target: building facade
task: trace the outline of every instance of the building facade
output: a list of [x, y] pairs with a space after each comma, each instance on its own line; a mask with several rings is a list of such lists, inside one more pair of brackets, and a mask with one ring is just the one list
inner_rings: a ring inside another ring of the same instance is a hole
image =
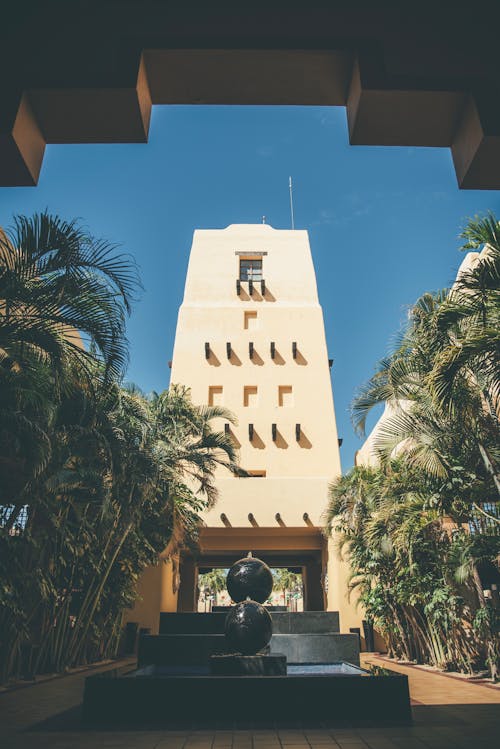
[[227, 567], [250, 550], [274, 567], [290, 567], [303, 574], [305, 610], [339, 610], [342, 630], [359, 624], [359, 617], [347, 599], [346, 570], [322, 532], [322, 515], [326, 505], [328, 484], [341, 473], [338, 439], [322, 311], [318, 298], [314, 269], [307, 231], [276, 230], [267, 224], [233, 225], [221, 230], [199, 230], [194, 233], [183, 302], [180, 307], [172, 363], [171, 382], [190, 386], [193, 402], [224, 406], [236, 415], [237, 425], [221, 422], [217, 428], [229, 431], [238, 449], [241, 465], [250, 475], [241, 479], [220, 468], [215, 480], [220, 496], [214, 508], [204, 514], [198, 554], [186, 553], [149, 571], [141, 583], [142, 600], [129, 618], [155, 629], [155, 617], [160, 610], [197, 611], [199, 571], [213, 567]]

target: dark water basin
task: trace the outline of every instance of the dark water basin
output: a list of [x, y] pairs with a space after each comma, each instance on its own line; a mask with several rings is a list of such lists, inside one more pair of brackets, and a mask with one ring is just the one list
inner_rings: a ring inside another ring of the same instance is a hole
[[405, 724], [412, 721], [407, 677], [393, 672], [375, 675], [346, 662], [316, 664], [289, 664], [287, 675], [214, 676], [209, 674], [206, 666], [147, 666], [125, 673], [107, 672], [86, 677], [82, 717], [87, 724], [187, 726], [212, 724], [221, 727], [272, 725], [290, 725], [299, 722], [309, 725], [367, 724]]
[[[344, 662], [334, 662], [336, 663], [308, 664], [287, 664], [287, 676], [291, 677], [306, 676], [372, 676], [369, 672], [351, 664]], [[157, 678], [177, 676], [191, 677], [202, 676], [209, 676], [209, 668], [205, 666], [178, 666], [174, 665], [170, 666], [161, 666], [149, 665], [124, 674], [124, 678]], [[212, 677], [215, 678], [225, 678], [223, 677]]]

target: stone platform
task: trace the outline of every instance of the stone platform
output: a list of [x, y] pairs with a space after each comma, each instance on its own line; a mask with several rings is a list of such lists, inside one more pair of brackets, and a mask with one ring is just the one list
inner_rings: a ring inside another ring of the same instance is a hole
[[171, 634], [167, 635], [144, 635], [139, 638], [138, 653], [138, 668], [154, 664], [159, 666], [182, 665], [208, 665], [211, 656], [217, 654], [229, 654], [225, 638], [223, 634]]
[[288, 663], [294, 664], [315, 663], [329, 663], [342, 661], [356, 665], [360, 664], [359, 641], [358, 636], [353, 634], [325, 633], [302, 633], [300, 634], [273, 634], [270, 645], [270, 654], [281, 653], [286, 655]]
[[[359, 666], [359, 638], [354, 634], [339, 634], [339, 617], [337, 612], [273, 612], [273, 634], [270, 645], [270, 653], [286, 655], [288, 663], [323, 663], [343, 661]], [[139, 665], [199, 664], [208, 665], [210, 655], [228, 653], [224, 635], [225, 613], [215, 612], [211, 613], [161, 613], [159, 636], [144, 636], [140, 638], [138, 659]]]
[[[339, 612], [312, 611], [300, 612], [272, 611], [273, 629], [274, 634], [339, 633]], [[161, 612], [159, 634], [223, 634], [225, 620], [230, 607], [224, 607], [223, 611], [215, 611], [208, 613], [182, 612]]]
[[195, 673], [173, 673], [171, 669], [152, 666], [122, 674], [108, 672], [86, 678], [83, 706], [83, 721], [89, 725], [170, 725], [182, 727], [196, 722], [230, 729], [235, 723], [285, 725], [300, 721], [306, 725], [350, 721], [357, 725], [371, 719], [379, 724], [408, 724], [411, 720], [407, 678], [396, 673], [379, 677], [343, 664], [329, 664], [338, 667], [336, 674], [316, 674], [306, 667], [294, 667], [303, 670], [283, 676], [270, 675], [224, 676]]

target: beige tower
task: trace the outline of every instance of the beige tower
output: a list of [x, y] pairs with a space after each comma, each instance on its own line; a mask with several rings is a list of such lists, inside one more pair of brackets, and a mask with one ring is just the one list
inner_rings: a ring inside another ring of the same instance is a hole
[[[204, 515], [198, 555], [183, 554], [179, 561], [180, 587], [167, 564], [157, 581], [152, 610], [196, 611], [197, 602], [197, 577], [199, 568], [227, 567], [250, 550], [271, 565], [301, 568], [304, 582], [304, 607], [309, 610], [340, 610], [342, 630], [359, 623], [346, 598], [345, 574], [322, 533], [322, 514], [326, 505], [328, 483], [340, 474], [340, 459], [322, 311], [318, 299], [315, 275], [307, 231], [276, 230], [268, 225], [232, 225], [222, 230], [198, 230], [194, 234], [183, 301], [179, 313], [170, 381], [191, 387], [193, 403], [221, 404], [236, 414], [238, 426], [220, 424], [219, 429], [229, 429], [239, 450], [241, 464], [252, 476], [238, 479], [222, 469], [216, 478], [219, 498], [215, 508]], [[142, 585], [144, 604], [151, 596]], [[144, 623], [156, 630], [154, 618]]]

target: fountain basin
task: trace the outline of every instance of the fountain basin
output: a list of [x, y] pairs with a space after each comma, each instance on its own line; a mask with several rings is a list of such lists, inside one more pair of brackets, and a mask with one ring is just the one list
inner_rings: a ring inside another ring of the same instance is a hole
[[[324, 675], [339, 675], [350, 676], [354, 675], [365, 676], [371, 676], [370, 672], [352, 664], [343, 662], [335, 663], [323, 663], [287, 664], [287, 676]], [[174, 675], [182, 676], [203, 675], [210, 675], [210, 668], [206, 666], [167, 666], [149, 665], [123, 674], [123, 678], [135, 678], [156, 676], [157, 677], [164, 677]]]
[[206, 665], [149, 666], [126, 672], [111, 671], [87, 677], [84, 691], [83, 714], [85, 723], [121, 725], [141, 724], [171, 726], [213, 725], [230, 728], [237, 724], [265, 725], [320, 724], [332, 725], [377, 723], [404, 724], [412, 721], [407, 677], [393, 672], [387, 675], [375, 676], [349, 663], [337, 663], [289, 665], [287, 676], [210, 676]]

